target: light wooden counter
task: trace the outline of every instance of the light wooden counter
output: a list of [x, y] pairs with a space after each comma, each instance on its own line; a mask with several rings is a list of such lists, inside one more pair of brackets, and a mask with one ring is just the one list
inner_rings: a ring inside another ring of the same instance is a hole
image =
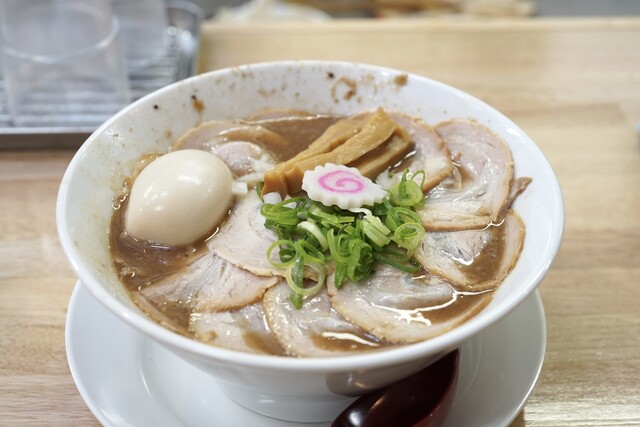
[[[322, 24], [261, 25], [249, 27], [204, 25], [200, 71], [252, 62], [283, 59], [337, 59], [384, 65], [427, 76], [461, 88], [493, 105], [514, 120], [539, 144], [558, 174], [566, 202], [566, 231], [560, 254], [540, 289], [548, 322], [548, 352], [538, 385], [515, 425], [542, 426], [567, 426], [640, 425], [640, 142], [636, 129], [640, 119], [640, 20], [620, 20], [492, 22], [362, 22], [345, 21]], [[75, 279], [58, 245], [54, 220], [56, 192], [62, 175], [73, 153], [69, 151], [0, 152], [0, 425], [88, 426], [97, 424], [76, 390], [67, 365], [64, 340], [65, 313]]]

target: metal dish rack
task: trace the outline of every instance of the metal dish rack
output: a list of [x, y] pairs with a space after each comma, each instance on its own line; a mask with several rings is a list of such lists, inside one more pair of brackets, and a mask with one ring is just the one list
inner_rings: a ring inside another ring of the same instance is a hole
[[[132, 100], [138, 99], [162, 87], [195, 74], [200, 38], [200, 25], [203, 19], [203, 14], [199, 7], [186, 1], [174, 0], [168, 2], [168, 12], [167, 45], [163, 56], [157, 59], [153, 63], [130, 72], [129, 77]], [[14, 125], [8, 112], [7, 103], [4, 88], [4, 80], [0, 80], [0, 149], [9, 150], [38, 148], [43, 149], [66, 149], [79, 147], [90, 134], [96, 129], [92, 126], [76, 127], [18, 127]]]

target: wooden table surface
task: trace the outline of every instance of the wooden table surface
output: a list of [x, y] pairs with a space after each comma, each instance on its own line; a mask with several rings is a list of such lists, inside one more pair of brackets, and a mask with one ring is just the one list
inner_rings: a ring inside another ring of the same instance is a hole
[[[640, 142], [637, 131], [640, 120], [640, 19], [477, 22], [415, 21], [339, 21], [320, 24], [255, 25], [250, 27], [204, 24], [199, 71], [253, 62], [284, 59], [337, 59], [384, 65], [427, 76], [461, 88], [493, 105], [514, 120], [537, 142], [557, 172], [566, 202], [566, 229], [560, 253], [540, 288], [548, 324], [548, 343], [544, 367], [535, 391], [514, 425], [541, 426], [581, 426], [640, 425]], [[66, 360], [64, 334], [66, 310], [75, 279], [59, 246], [55, 226], [55, 201], [59, 182], [73, 151], [0, 151], [0, 425], [97, 426], [74, 385]]]

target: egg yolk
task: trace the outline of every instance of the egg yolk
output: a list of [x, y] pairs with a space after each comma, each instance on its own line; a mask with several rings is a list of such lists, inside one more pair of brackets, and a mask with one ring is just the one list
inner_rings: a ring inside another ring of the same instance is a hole
[[200, 150], [179, 150], [161, 156], [145, 167], [135, 180], [130, 193], [125, 216], [125, 229], [132, 237], [167, 245], [178, 245], [191, 243], [202, 238], [218, 224], [228, 212], [233, 198], [232, 189], [233, 178], [230, 169], [221, 159], [211, 153]]

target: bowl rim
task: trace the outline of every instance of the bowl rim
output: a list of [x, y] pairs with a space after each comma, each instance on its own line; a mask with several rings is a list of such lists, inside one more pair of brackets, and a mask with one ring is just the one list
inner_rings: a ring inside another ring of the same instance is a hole
[[[537, 288], [556, 257], [559, 250], [564, 230], [564, 208], [562, 192], [556, 175], [552, 167], [540, 149], [523, 130], [498, 110], [479, 99], [457, 88], [424, 76], [387, 67], [356, 62], [321, 60], [284, 60], [252, 63], [211, 71], [173, 83], [143, 97], [119, 111], [91, 134], [78, 150], [67, 167], [59, 187], [56, 205], [56, 224], [59, 240], [65, 255], [78, 279], [100, 303], [126, 323], [165, 346], [203, 358], [222, 363], [287, 371], [324, 372], [374, 368], [415, 360], [450, 350], [502, 318], [523, 302], [525, 298]], [[424, 341], [374, 352], [342, 356], [318, 357], [288, 357], [247, 353], [208, 345], [170, 331], [144, 315], [126, 306], [99, 284], [99, 279], [94, 275], [70, 237], [67, 220], [68, 195], [67, 190], [86, 153], [90, 148], [93, 141], [116, 121], [141, 105], [174, 90], [180, 85], [204, 79], [213, 79], [231, 73], [242, 71], [256, 71], [277, 67], [287, 70], [292, 67], [317, 68], [329, 67], [354, 68], [365, 72], [402, 74], [451, 93], [488, 110], [518, 133], [520, 137], [527, 141], [528, 149], [534, 151], [544, 160], [543, 165], [551, 179], [554, 205], [550, 207], [555, 219], [544, 252], [547, 261], [535, 272], [520, 294], [516, 295], [510, 304], [495, 308], [490, 317], [479, 318], [475, 316], [456, 328]]]

